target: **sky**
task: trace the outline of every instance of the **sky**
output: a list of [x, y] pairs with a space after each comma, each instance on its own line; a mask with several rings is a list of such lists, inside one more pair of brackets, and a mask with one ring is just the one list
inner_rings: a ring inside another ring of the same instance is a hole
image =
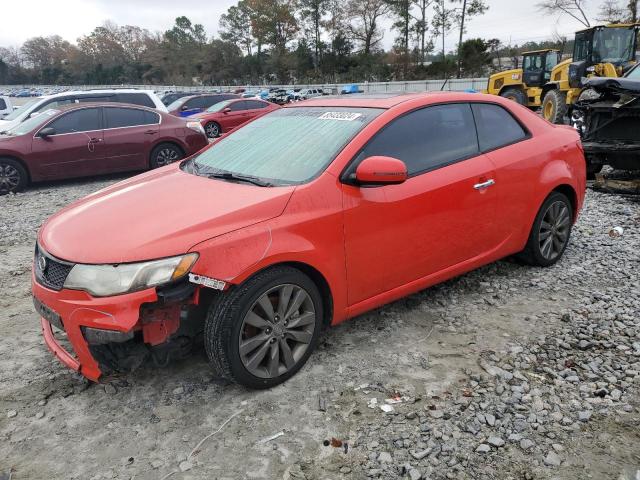
[[[172, 27], [176, 16], [186, 16], [194, 22], [203, 24], [209, 36], [217, 34], [219, 18], [230, 6], [236, 4], [237, 0], [182, 1], [170, 0], [56, 0], [28, 0], [28, 11], [37, 12], [37, 15], [25, 15], [25, 4], [16, 0], [4, 0], [2, 8], [4, 21], [0, 33], [0, 46], [18, 46], [25, 40], [34, 36], [47, 36], [57, 34], [72, 42], [109, 20], [121, 25], [128, 24], [136, 25], [152, 31], [164, 31]], [[536, 8], [537, 0], [486, 0], [490, 8], [485, 15], [472, 19], [468, 25], [466, 37], [498, 38], [504, 43], [519, 44], [529, 41], [539, 41], [551, 38], [556, 33], [570, 37], [582, 27], [578, 22], [565, 17], [561, 19], [543, 16]], [[394, 34], [386, 24], [384, 42], [386, 49], [392, 45]], [[453, 49], [457, 41], [456, 34], [452, 33], [447, 40], [446, 49]], [[599, 0], [593, 0], [590, 4], [591, 19], [595, 16]]]

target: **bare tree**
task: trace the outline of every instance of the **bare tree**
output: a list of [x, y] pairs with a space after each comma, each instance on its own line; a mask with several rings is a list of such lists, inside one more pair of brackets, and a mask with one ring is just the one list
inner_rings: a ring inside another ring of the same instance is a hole
[[470, 17], [483, 14], [489, 7], [484, 2], [484, 0], [455, 0], [453, 1], [461, 3], [461, 7], [457, 16], [458, 17], [459, 29], [458, 55], [457, 70], [457, 78], [460, 78], [461, 74], [461, 59], [460, 50], [462, 43], [463, 35], [465, 32], [465, 21]]
[[415, 21], [414, 25], [414, 29], [418, 39], [418, 57], [420, 63], [424, 63], [426, 59], [426, 52], [432, 48], [431, 43], [427, 41], [427, 34], [429, 27], [427, 19], [427, 11], [434, 1], [435, 0], [413, 0], [412, 3], [418, 8], [418, 15], [412, 15]]
[[538, 9], [542, 12], [548, 14], [561, 16], [566, 15], [576, 20], [581, 23], [586, 27], [590, 27], [591, 24], [585, 10], [585, 6], [586, 0], [545, 0], [537, 4]]
[[389, 12], [389, 7], [385, 0], [349, 0], [347, 7], [347, 13], [351, 21], [349, 25], [350, 32], [354, 39], [362, 43], [362, 52], [367, 55], [371, 54], [372, 49], [382, 40], [383, 34], [380, 29], [379, 20]]
[[629, 0], [628, 8], [630, 15], [630, 21], [634, 23], [638, 22], [638, 0]]
[[605, 0], [601, 6], [596, 19], [597, 21], [611, 23], [620, 21], [624, 19], [626, 15], [626, 9], [619, 4], [618, 0]]

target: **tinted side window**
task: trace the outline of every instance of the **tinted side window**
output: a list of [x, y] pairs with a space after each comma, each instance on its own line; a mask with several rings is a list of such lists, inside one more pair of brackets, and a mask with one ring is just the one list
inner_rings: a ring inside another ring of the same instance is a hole
[[150, 125], [153, 124], [159, 124], [160, 122], [160, 115], [157, 113], [145, 111], [144, 113], [145, 123]]
[[198, 97], [195, 98], [192, 98], [188, 100], [184, 103], [182, 108], [187, 107], [187, 109], [198, 108], [203, 106], [201, 99]]
[[87, 108], [80, 110], [76, 110], [63, 115], [46, 126], [55, 128], [55, 135], [79, 132], [92, 131], [101, 129], [101, 113], [99, 108]]
[[105, 108], [105, 128], [118, 128], [136, 126], [149, 124], [149, 118], [144, 114], [148, 113], [143, 110], [131, 108]]
[[231, 112], [232, 111], [242, 111], [247, 109], [248, 108], [246, 104], [248, 102], [240, 101], [239, 102], [235, 102], [230, 105]]
[[117, 101], [121, 103], [126, 103], [144, 106], [151, 108], [155, 108], [156, 106], [152, 100], [147, 94], [141, 93], [118, 93], [116, 102]]
[[2, 98], [0, 98], [0, 110], [4, 110], [7, 109], [7, 106], [4, 99]]
[[107, 95], [102, 97], [94, 96], [81, 96], [76, 99], [80, 103], [90, 103], [97, 102], [95, 103], [111, 102], [115, 101], [115, 96], [113, 95]]
[[245, 102], [246, 104], [246, 109], [250, 109], [250, 110], [266, 108], [267, 104], [266, 103], [253, 100], [249, 100]]
[[410, 175], [434, 169], [474, 155], [479, 153], [476, 131], [470, 106], [466, 104], [448, 104], [424, 108], [407, 114], [395, 120], [374, 137], [358, 156], [358, 161], [370, 156], [390, 156], [404, 161]]
[[61, 106], [70, 104], [75, 103], [75, 99], [70, 97], [60, 98], [44, 102], [33, 110], [33, 112], [39, 112], [47, 110], [52, 108], [56, 108]]
[[494, 104], [473, 104], [472, 108], [477, 126], [480, 147], [482, 151], [487, 151], [518, 142], [527, 138], [527, 133], [513, 117], [513, 116], [502, 107]]

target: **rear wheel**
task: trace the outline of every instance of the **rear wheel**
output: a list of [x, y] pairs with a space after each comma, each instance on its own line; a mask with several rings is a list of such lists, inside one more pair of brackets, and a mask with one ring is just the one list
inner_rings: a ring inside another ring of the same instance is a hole
[[304, 365], [317, 343], [322, 324], [323, 306], [319, 290], [311, 279], [298, 270], [288, 267], [274, 267], [258, 274], [239, 286], [227, 292], [222, 300], [211, 306], [205, 325], [205, 345], [207, 354], [214, 366], [224, 377], [250, 388], [269, 388], [281, 383], [292, 376]]
[[0, 158], [0, 195], [4, 195], [21, 191], [28, 185], [28, 173], [21, 163], [15, 160], [8, 158]]
[[527, 96], [522, 89], [514, 87], [510, 88], [507, 88], [500, 93], [500, 96], [516, 102], [524, 106], [527, 106], [528, 102]]
[[211, 139], [217, 138], [222, 132], [221, 126], [216, 122], [209, 122], [204, 127], [207, 137]]
[[573, 224], [573, 207], [567, 196], [559, 192], [553, 192], [545, 201], [541, 207], [534, 222], [526, 247], [518, 256], [523, 262], [533, 265], [546, 267], [555, 264], [562, 256], [568, 244]]
[[556, 124], [563, 124], [568, 111], [568, 107], [566, 103], [566, 93], [555, 89], [554, 89], [547, 92], [544, 97], [542, 104], [542, 110], [544, 118], [550, 122]]
[[183, 158], [184, 155], [181, 149], [176, 145], [169, 143], [162, 143], [154, 148], [151, 154], [150, 161], [150, 166], [152, 169], [162, 167], [170, 164]]

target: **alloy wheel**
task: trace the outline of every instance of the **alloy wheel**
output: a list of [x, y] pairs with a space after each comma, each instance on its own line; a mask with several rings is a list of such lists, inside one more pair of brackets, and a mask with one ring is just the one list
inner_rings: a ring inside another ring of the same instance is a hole
[[174, 148], [167, 147], [158, 151], [156, 158], [156, 163], [158, 167], [160, 167], [168, 165], [179, 159], [180, 155]]
[[16, 190], [20, 183], [21, 179], [20, 173], [14, 166], [7, 164], [0, 163], [0, 192], [4, 193], [8, 193]]
[[569, 238], [570, 231], [571, 217], [569, 209], [565, 203], [561, 201], [556, 201], [549, 206], [542, 219], [538, 236], [540, 252], [546, 260], [553, 260], [563, 253]]
[[217, 124], [213, 123], [210, 123], [205, 126], [205, 132], [208, 138], [216, 138], [220, 134], [220, 130]]
[[316, 324], [316, 311], [310, 295], [304, 288], [293, 284], [283, 284], [272, 288], [262, 294], [246, 313], [240, 330], [239, 343], [240, 358], [244, 367], [253, 375], [260, 378], [274, 378], [284, 374], [295, 366], [305, 354], [312, 340]]

